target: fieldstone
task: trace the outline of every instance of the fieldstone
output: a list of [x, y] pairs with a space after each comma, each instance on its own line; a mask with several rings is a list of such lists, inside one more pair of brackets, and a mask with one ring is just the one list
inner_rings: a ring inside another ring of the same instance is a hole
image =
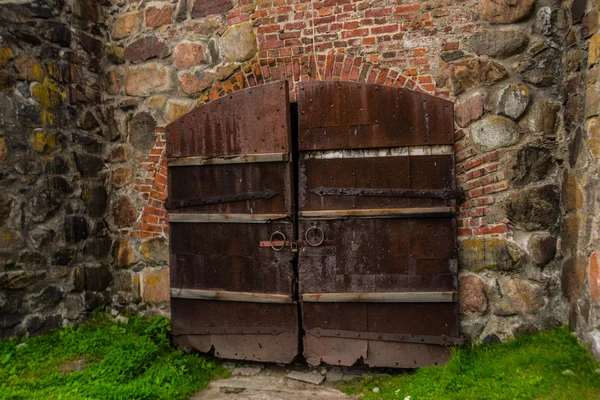
[[148, 6], [145, 10], [145, 22], [147, 28], [153, 28], [161, 26], [170, 24], [172, 22], [173, 12], [173, 6], [169, 4], [162, 4]]
[[470, 139], [475, 148], [480, 151], [487, 152], [492, 151], [499, 148], [513, 145], [519, 141], [521, 133], [521, 129], [518, 124], [510, 119], [497, 115], [491, 115], [472, 124], [470, 128]]
[[519, 71], [521, 74], [524, 81], [540, 87], [545, 87], [553, 85], [556, 83], [558, 78], [562, 61], [562, 55], [558, 49], [552, 48], [549, 48], [528, 57], [519, 65]]
[[2, 136], [0, 139], [0, 164], [4, 164], [8, 157], [8, 147], [6, 139]]
[[581, 39], [585, 39], [589, 37], [595, 33], [598, 29], [598, 23], [599, 25], [598, 16], [598, 11], [595, 9], [591, 10], [584, 16], [582, 26], [580, 31]]
[[224, 81], [230, 77], [239, 69], [239, 65], [233, 64], [227, 64], [217, 68], [216, 73], [216, 79], [220, 81]]
[[503, 59], [522, 52], [527, 46], [529, 42], [529, 38], [522, 30], [506, 29], [491, 29], [489, 30], [481, 30], [474, 33], [468, 40], [467, 45], [470, 51], [480, 55], [495, 57]]
[[532, 133], [543, 136], [548, 139], [553, 140], [556, 138], [556, 132], [560, 119], [559, 114], [561, 110], [561, 103], [549, 100], [539, 100], [532, 105], [526, 115], [521, 121], [521, 125]]
[[103, 265], [99, 267], [85, 267], [85, 286], [86, 290], [96, 291], [99, 292], [105, 290], [109, 286], [112, 281], [112, 274], [108, 266]]
[[22, 235], [19, 231], [8, 229], [9, 228], [0, 227], [0, 253], [10, 253], [15, 252], [25, 247], [25, 243], [24, 239]]
[[128, 160], [131, 153], [129, 149], [126, 146], [122, 145], [118, 145], [112, 148], [111, 149], [109, 155], [108, 160], [113, 163], [117, 163], [124, 162]]
[[61, 315], [55, 315], [43, 316], [35, 315], [29, 316], [24, 320], [23, 325], [24, 327], [31, 336], [44, 334], [51, 330], [61, 328], [62, 326], [62, 319]]
[[35, 249], [41, 249], [49, 245], [52, 241], [55, 235], [54, 231], [45, 227], [41, 225], [37, 225], [32, 229], [30, 230], [29, 235], [31, 242]]
[[490, 345], [501, 344], [502, 342], [500, 338], [495, 334], [491, 334], [489, 335], [488, 335], [481, 341], [485, 344]]
[[46, 190], [42, 190], [37, 193], [29, 200], [28, 204], [31, 220], [38, 223], [43, 222], [49, 218], [49, 217], [53, 217], [60, 206], [60, 204], [54, 196], [50, 192]]
[[104, 216], [107, 207], [108, 201], [108, 194], [106, 189], [103, 185], [87, 183], [84, 183], [82, 187], [81, 197], [85, 204], [90, 216], [96, 218]]
[[168, 70], [164, 67], [160, 67], [154, 62], [135, 67], [131, 66], [127, 68], [127, 74], [125, 80], [125, 90], [127, 95], [134, 96], [140, 96], [145, 97], [153, 93], [155, 93], [169, 90], [171, 85]]
[[145, 259], [147, 261], [151, 264], [167, 264], [169, 259], [169, 250], [168, 243], [162, 238], [152, 238], [142, 243], [140, 250], [141, 253]]
[[589, 44], [588, 59], [588, 67], [595, 65], [598, 61], [600, 57], [600, 34], [596, 34], [591, 37]]
[[503, 90], [498, 103], [498, 113], [508, 117], [516, 121], [521, 117], [528, 107], [530, 99], [530, 93], [528, 89], [525, 85], [515, 84], [511, 84]]
[[587, 0], [574, 0], [571, 4], [571, 15], [573, 24], [576, 24], [582, 21], [583, 16], [585, 15], [585, 11], [587, 7]]
[[557, 16], [557, 12], [552, 7], [546, 6], [539, 9], [536, 15], [534, 26], [534, 32], [543, 35], [549, 36], [555, 33], [556, 28]]
[[463, 128], [469, 125], [470, 123], [479, 119], [483, 116], [484, 110], [484, 96], [480, 93], [475, 93], [456, 102], [455, 107], [455, 119], [458, 125]]
[[42, 65], [35, 60], [32, 56], [27, 53], [23, 51], [19, 55], [14, 62], [15, 67], [18, 72], [18, 76], [22, 79], [30, 81], [34, 81], [41, 82], [44, 80], [45, 74], [43, 70]]
[[69, 47], [71, 43], [72, 37], [72, 33], [68, 26], [65, 24], [53, 21], [44, 21], [40, 27], [41, 32], [43, 32], [45, 38], [53, 42], [58, 43], [62, 47]]
[[445, 62], [449, 62], [457, 60], [461, 58], [465, 57], [465, 55], [464, 51], [460, 50], [447, 50], [449, 51], [444, 51], [440, 53], [440, 58]]
[[539, 265], [545, 265], [554, 259], [556, 252], [556, 238], [548, 233], [539, 233], [531, 236], [528, 243], [528, 249], [533, 262]]
[[13, 78], [14, 77], [3, 71], [0, 71], [0, 92], [8, 92], [13, 89], [14, 85], [18, 82]]
[[557, 186], [553, 184], [545, 184], [545, 185], [524, 189], [512, 192], [502, 203], [504, 209], [511, 222], [527, 230], [553, 229], [557, 226], [560, 215], [560, 199], [559, 190]]
[[492, 24], [508, 24], [518, 22], [527, 18], [531, 15], [535, 7], [535, 0], [480, 0], [478, 10], [481, 17]]
[[124, 64], [125, 61], [124, 48], [112, 42], [105, 50], [105, 54], [108, 62], [115, 65], [119, 65]]
[[141, 12], [134, 12], [132, 13], [124, 14], [116, 19], [113, 24], [112, 37], [114, 39], [121, 39], [135, 34], [139, 31], [140, 25], [142, 21], [142, 16]]
[[4, 289], [22, 289], [42, 281], [46, 278], [47, 274], [45, 271], [34, 271], [16, 270], [14, 271], [0, 272], [0, 286]]
[[101, 125], [100, 124], [94, 113], [88, 110], [86, 110], [78, 121], [77, 125], [84, 130], [93, 130], [99, 127]]
[[188, 99], [168, 99], [165, 114], [165, 120], [168, 125], [188, 113], [195, 103], [194, 100]]
[[181, 22], [187, 19], [188, 15], [190, 1], [186, 0], [177, 0], [177, 4], [175, 9], [174, 18], [176, 22]]
[[[587, 119], [585, 129], [587, 133], [589, 150], [594, 158], [596, 159], [600, 158], [600, 119], [597, 117]], [[0, 143], [0, 149], [3, 147]]]
[[513, 334], [516, 338], [517, 337], [525, 335], [534, 335], [539, 333], [539, 329], [535, 326], [531, 324], [524, 324], [519, 326], [513, 330]]
[[89, 226], [86, 218], [82, 216], [71, 215], [65, 217], [64, 224], [65, 240], [69, 243], [77, 243], [81, 241], [86, 239], [89, 235]]
[[31, 301], [32, 308], [38, 310], [51, 308], [56, 305], [62, 300], [64, 295], [60, 287], [54, 285], [50, 285], [45, 288], [37, 295], [32, 298]]
[[128, 240], [120, 239], [116, 240], [113, 246], [113, 254], [114, 262], [116, 266], [121, 268], [129, 266], [135, 263], [136, 260], [135, 253], [132, 243]]
[[521, 187], [531, 183], [542, 181], [548, 176], [556, 170], [557, 164], [554, 158], [548, 150], [544, 148], [531, 146], [528, 146], [518, 151], [516, 161], [512, 168], [512, 180], [515, 185]]
[[165, 105], [167, 101], [167, 96], [161, 95], [156, 95], [150, 97], [146, 99], [146, 104], [152, 109], [159, 111], [163, 110]]
[[570, 141], [568, 146], [569, 160], [569, 164], [571, 168], [575, 168], [577, 161], [582, 150], [584, 146], [583, 140], [583, 132], [581, 127], [577, 127], [575, 133]]
[[143, 302], [150, 304], [156, 304], [169, 301], [170, 297], [170, 284], [169, 271], [168, 266], [164, 268], [146, 268], [140, 272], [140, 283], [141, 295]]
[[437, 83], [438, 87], [449, 87], [454, 95], [458, 95], [470, 89], [483, 85], [489, 86], [508, 77], [508, 72], [504, 66], [494, 61], [481, 58], [472, 57], [462, 59], [449, 63], [442, 63], [438, 71]]
[[538, 286], [517, 278], [509, 277], [499, 277], [497, 286], [498, 296], [494, 304], [494, 314], [502, 316], [537, 313], [545, 306], [546, 302], [543, 290]]
[[97, 177], [99, 173], [104, 167], [104, 163], [101, 157], [88, 154], [78, 153], [73, 153], [73, 156], [77, 169], [83, 178], [92, 178]]
[[[91, 55], [95, 57], [101, 57], [104, 44], [101, 40], [91, 35], [81, 32], [79, 35], [79, 42], [84, 50]], [[99, 66], [95, 67], [90, 68], [96, 71], [100, 70]]]
[[138, 216], [138, 212], [135, 206], [132, 202], [129, 197], [123, 196], [114, 202], [112, 209], [112, 214], [113, 220], [115, 224], [118, 228], [122, 228], [132, 226], [136, 221]]
[[460, 291], [459, 292], [459, 304], [461, 313], [483, 313], [487, 310], [488, 304], [487, 296], [484, 282], [478, 277], [474, 275], [467, 275], [460, 277], [459, 282]]
[[194, 0], [194, 2], [190, 14], [192, 18], [200, 18], [204, 17], [208, 15], [217, 14], [221, 14], [226, 12], [233, 8], [233, 4], [232, 0], [214, 0], [210, 1], [200, 0]]
[[578, 182], [577, 177], [572, 171], [565, 170], [563, 174], [562, 187], [562, 191], [561, 200], [564, 213], [579, 209], [583, 206], [583, 193]]
[[87, 311], [101, 310], [106, 304], [106, 299], [103, 293], [99, 293], [88, 291], [84, 292], [84, 305]]
[[204, 44], [192, 42], [181, 42], [175, 47], [173, 55], [174, 63], [175, 67], [182, 69], [193, 67], [202, 64], [206, 59], [206, 48]]
[[65, 308], [65, 317], [70, 320], [75, 320], [81, 317], [84, 311], [84, 307], [82, 299], [80, 294], [75, 293], [71, 293], [66, 295], [65, 299], [63, 300], [63, 304]]
[[594, 83], [586, 86], [585, 98], [584, 115], [587, 118], [593, 117], [600, 114], [600, 94], [598, 93], [600, 90], [600, 83]]
[[203, 71], [205, 72], [195, 71], [189, 71], [179, 74], [179, 80], [182, 93], [187, 95], [194, 96], [198, 95], [208, 88], [210, 88], [215, 78], [215, 74], [211, 72]]
[[131, 180], [132, 176], [132, 172], [131, 168], [127, 167], [120, 167], [111, 171], [110, 180], [113, 186], [117, 188], [120, 188], [128, 184]]
[[216, 16], [212, 16], [198, 20], [188, 20], [185, 22], [184, 29], [185, 31], [202, 36], [209, 37], [217, 33], [223, 24], [222, 19]]
[[461, 335], [466, 335], [469, 339], [474, 340], [476, 339], [480, 336], [483, 331], [485, 327], [485, 325], [481, 323], [465, 324], [464, 321], [461, 321], [460, 331]]
[[154, 147], [156, 140], [156, 131], [157, 123], [153, 116], [147, 112], [139, 112], [133, 116], [129, 124], [129, 133], [130, 141], [137, 153], [145, 153]]
[[1, 48], [0, 46], [0, 68], [7, 66], [9, 62], [13, 59], [14, 59], [15, 55], [12, 49], [11, 48], [2, 46]]
[[228, 61], [235, 62], [244, 62], [254, 57], [258, 50], [256, 37], [251, 22], [245, 22], [240, 24], [234, 25], [228, 28], [223, 35], [221, 41], [221, 48], [223, 55]]
[[57, 136], [56, 132], [54, 132], [43, 130], [35, 130], [32, 134], [30, 138], [31, 146], [34, 151], [38, 153], [49, 153], [53, 151], [59, 143], [59, 140]]
[[130, 61], [134, 63], [145, 61], [154, 57], [162, 58], [167, 57], [170, 53], [170, 49], [165, 42], [154, 35], [147, 36], [137, 39], [125, 48], [125, 57]]
[[109, 255], [111, 247], [112, 241], [108, 236], [103, 236], [105, 237], [101, 237], [89, 240], [86, 243], [83, 250], [83, 255], [90, 257], [94, 260], [98, 261], [104, 259]]
[[66, 90], [50, 80], [51, 79], [45, 79], [43, 83], [39, 84], [40, 83], [35, 84], [32, 88], [32, 97], [39, 103], [49, 109], [53, 109], [58, 107], [62, 105], [67, 98], [67, 94]]
[[479, 272], [484, 270], [503, 271], [514, 271], [519, 269], [527, 260], [527, 253], [516, 243], [503, 238], [488, 236], [475, 236], [459, 241], [459, 264], [461, 268], [468, 271]]
[[75, 259], [77, 253], [75, 249], [71, 248], [62, 248], [55, 252], [52, 257], [51, 262], [53, 265], [66, 266], [70, 266]]
[[600, 266], [598, 254], [597, 252], [593, 252], [590, 257], [589, 262], [589, 276], [590, 296], [592, 301], [597, 302], [600, 298]]

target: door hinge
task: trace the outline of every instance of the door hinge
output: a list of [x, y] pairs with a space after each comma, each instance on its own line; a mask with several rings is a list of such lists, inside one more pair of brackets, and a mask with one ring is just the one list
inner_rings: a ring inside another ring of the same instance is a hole
[[269, 190], [259, 191], [236, 194], [189, 199], [180, 199], [176, 200], [169, 197], [165, 202], [165, 208], [168, 209], [217, 204], [235, 202], [241, 201], [256, 200], [271, 199], [279, 193]]

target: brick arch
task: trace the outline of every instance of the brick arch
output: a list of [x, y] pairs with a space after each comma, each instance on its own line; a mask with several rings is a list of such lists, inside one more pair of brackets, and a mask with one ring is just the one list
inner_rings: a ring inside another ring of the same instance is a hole
[[[283, 57], [268, 59], [254, 58], [242, 65], [222, 79], [215, 79], [210, 87], [205, 90], [198, 100], [197, 105], [201, 105], [237, 91], [271, 82], [285, 79], [289, 81], [291, 101], [295, 101], [298, 82], [313, 81], [320, 79], [315, 67], [315, 58], [311, 55], [300, 55], [295, 57]], [[138, 168], [145, 173], [137, 175], [134, 189], [145, 201], [135, 226], [131, 232], [131, 236], [143, 239], [168, 235], [168, 215], [164, 207], [164, 202], [167, 197], [167, 170], [165, 128], [158, 128], [156, 143], [149, 155], [138, 160]], [[448, 97], [446, 92], [437, 92], [433, 77], [426, 75], [417, 75], [416, 69], [406, 68], [402, 73], [393, 68], [387, 68], [375, 63], [371, 63], [363, 57], [336, 53], [338, 54], [318, 55], [317, 60], [321, 79], [326, 80], [372, 83], [401, 88], [432, 94], [442, 97]]]

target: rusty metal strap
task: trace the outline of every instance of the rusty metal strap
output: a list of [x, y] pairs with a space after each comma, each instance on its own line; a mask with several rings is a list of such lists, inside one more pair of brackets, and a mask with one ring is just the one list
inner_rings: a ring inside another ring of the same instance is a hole
[[388, 189], [366, 188], [334, 188], [318, 187], [311, 190], [311, 192], [320, 196], [346, 196], [369, 197], [392, 197], [415, 198], [427, 198], [450, 199], [463, 198], [464, 192], [460, 190], [443, 189], [439, 190], [427, 189]]
[[353, 331], [338, 330], [315, 328], [307, 331], [308, 334], [318, 337], [331, 337], [349, 339], [376, 340], [381, 341], [419, 344], [452, 345], [463, 345], [467, 340], [464, 336], [458, 337], [452, 337], [444, 335], [437, 336], [402, 334]]
[[285, 331], [284, 329], [277, 327], [193, 327], [185, 328], [173, 327], [173, 334], [176, 335], [192, 334], [197, 335], [242, 335], [249, 334], [256, 335], [254, 334], [277, 335]]
[[235, 202], [253, 200], [271, 199], [279, 193], [269, 190], [259, 191], [236, 194], [229, 195], [215, 196], [191, 199], [185, 199], [175, 200], [171, 198], [168, 198], [165, 203], [165, 209], [171, 209], [195, 206], [199, 206], [217, 204]]

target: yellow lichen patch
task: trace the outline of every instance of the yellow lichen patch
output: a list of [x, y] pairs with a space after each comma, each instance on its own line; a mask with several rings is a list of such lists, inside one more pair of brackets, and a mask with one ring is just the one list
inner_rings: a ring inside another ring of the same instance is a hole
[[13, 59], [15, 57], [14, 53], [11, 48], [5, 47], [0, 47], [0, 67], [3, 67], [7, 65], [9, 61]]
[[25, 80], [41, 82], [44, 80], [45, 74], [41, 65], [33, 57], [23, 51], [15, 60], [15, 66], [19, 74], [20, 78]]
[[46, 110], [42, 110], [42, 124], [45, 126], [53, 126], [55, 123], [55, 118], [53, 114]]
[[47, 108], [52, 109], [56, 107], [62, 103], [66, 98], [67, 94], [65, 90], [53, 82], [47, 79], [41, 84], [35, 85], [32, 89], [32, 95], [34, 99]]
[[156, 96], [152, 96], [147, 99], [146, 102], [149, 107], [154, 109], [157, 110], [162, 110], [164, 107], [166, 103], [166, 96], [157, 95]]
[[42, 131], [44, 130], [38, 130], [33, 133], [31, 137], [31, 145], [33, 150], [39, 153], [45, 153], [50, 152], [57, 146], [58, 140], [56, 134], [52, 132]]

